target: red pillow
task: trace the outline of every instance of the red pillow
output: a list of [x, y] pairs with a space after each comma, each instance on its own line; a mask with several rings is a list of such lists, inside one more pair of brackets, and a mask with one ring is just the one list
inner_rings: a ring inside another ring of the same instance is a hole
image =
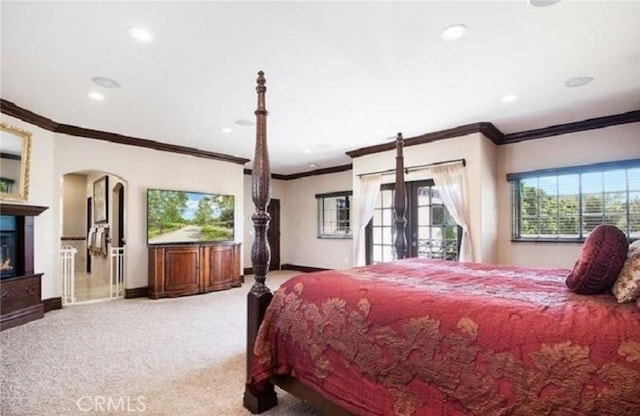
[[625, 262], [628, 249], [628, 245], [625, 234], [615, 226], [607, 225], [598, 225], [589, 235], [585, 241], [572, 271], [566, 279], [566, 283], [570, 290], [577, 293], [586, 295], [604, 293], [610, 290], [618, 276]]

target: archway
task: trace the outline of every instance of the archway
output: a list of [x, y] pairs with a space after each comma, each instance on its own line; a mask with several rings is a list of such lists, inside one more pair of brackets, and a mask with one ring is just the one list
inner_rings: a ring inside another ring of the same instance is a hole
[[61, 242], [61, 259], [63, 286], [63, 303], [68, 304], [98, 301], [124, 297], [124, 276], [125, 209], [126, 181], [115, 175], [100, 171], [84, 171], [65, 174], [62, 179]]

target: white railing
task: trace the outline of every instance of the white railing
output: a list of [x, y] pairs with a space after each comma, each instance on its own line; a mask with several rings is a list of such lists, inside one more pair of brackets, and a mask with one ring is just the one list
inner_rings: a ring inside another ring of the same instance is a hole
[[111, 247], [110, 278], [110, 297], [113, 298], [124, 297], [124, 278], [125, 274], [124, 263], [124, 247]]
[[75, 303], [75, 254], [77, 253], [77, 249], [68, 246], [63, 248], [60, 250], [61, 272], [63, 283], [63, 288], [62, 301], [63, 305]]

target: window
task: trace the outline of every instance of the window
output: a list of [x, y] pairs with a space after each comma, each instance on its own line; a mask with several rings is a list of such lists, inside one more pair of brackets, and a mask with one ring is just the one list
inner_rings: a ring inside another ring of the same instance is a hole
[[0, 178], [0, 192], [5, 193], [13, 193], [13, 188], [15, 181], [12, 179], [1, 177]]
[[[439, 193], [432, 180], [406, 182], [407, 208], [406, 217], [407, 221], [406, 232], [410, 257], [424, 257], [457, 260], [458, 256], [462, 233], [461, 229], [454, 221], [440, 198]], [[394, 246], [396, 231], [395, 225], [394, 196], [394, 184], [386, 184], [381, 186], [381, 191], [375, 207], [373, 217], [366, 230], [366, 252], [367, 264], [391, 261], [396, 259]]]
[[512, 241], [582, 241], [599, 224], [608, 224], [617, 226], [631, 239], [640, 239], [640, 160], [625, 161], [512, 174], [508, 174], [507, 179], [512, 183]]
[[369, 264], [395, 260], [395, 253], [394, 244], [396, 232], [395, 223], [395, 214], [393, 208], [394, 195], [393, 184], [382, 185], [380, 193], [375, 205], [373, 216], [366, 229], [366, 263]]
[[352, 191], [345, 191], [323, 194], [317, 194], [316, 198], [318, 202], [318, 238], [352, 238], [352, 232], [350, 222], [351, 213], [350, 215]]
[[414, 256], [421, 257], [436, 258], [454, 260], [458, 259], [461, 235], [461, 229], [455, 222], [441, 200], [438, 189], [431, 185], [417, 186], [417, 198], [415, 202], [416, 207], [413, 211], [412, 218], [418, 218], [412, 223], [414, 239], [417, 244], [417, 252]]

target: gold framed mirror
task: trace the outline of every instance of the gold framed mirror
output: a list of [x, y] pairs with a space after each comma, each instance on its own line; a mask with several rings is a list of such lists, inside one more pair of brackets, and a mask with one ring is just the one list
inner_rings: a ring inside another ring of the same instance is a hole
[[29, 186], [30, 152], [31, 148], [31, 133], [16, 127], [0, 122], [0, 200], [27, 201], [28, 198]]

